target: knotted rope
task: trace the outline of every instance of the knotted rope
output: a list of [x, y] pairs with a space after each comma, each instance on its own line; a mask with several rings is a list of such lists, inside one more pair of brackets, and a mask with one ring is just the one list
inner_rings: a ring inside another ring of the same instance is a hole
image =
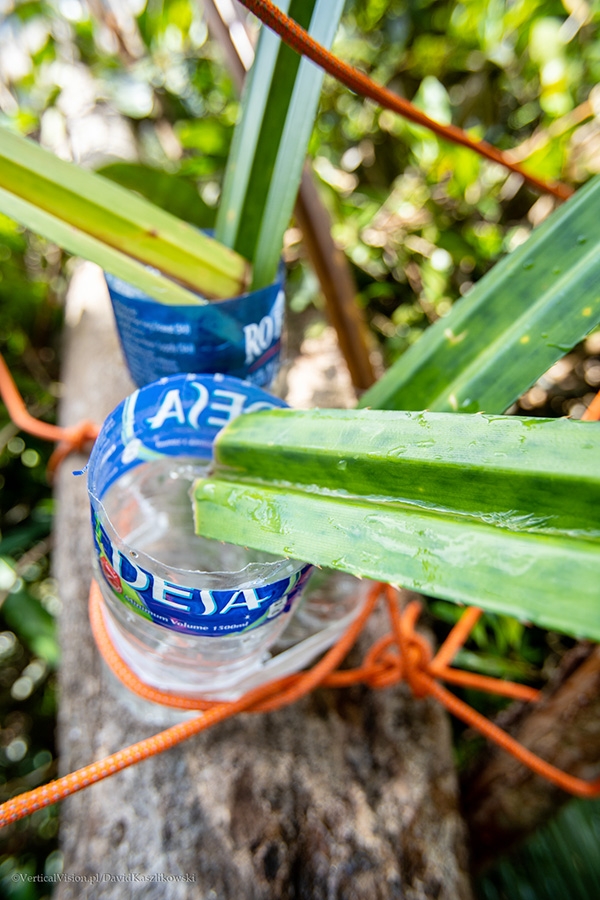
[[[450, 668], [450, 664], [481, 615], [481, 609], [468, 607], [434, 656], [428, 641], [415, 630], [422, 604], [414, 600], [400, 610], [397, 590], [383, 583], [375, 583], [362, 610], [336, 644], [310, 670], [272, 681], [248, 692], [235, 701], [216, 702], [179, 696], [152, 688], [140, 681], [119, 657], [108, 636], [101, 613], [101, 594], [96, 582], [92, 581], [90, 592], [90, 622], [96, 643], [108, 666], [125, 685], [144, 699], [184, 710], [202, 710], [201, 714], [50, 783], [20, 795], [0, 805], [0, 828], [132, 765], [166, 750], [222, 721], [243, 712], [269, 712], [295, 702], [319, 686], [337, 688], [363, 683], [374, 689], [384, 689], [405, 681], [416, 698], [433, 697], [455, 716], [493, 741], [535, 772], [564, 790], [581, 797], [594, 797], [600, 795], [600, 778], [590, 782], [569, 775], [543, 760], [441, 685], [440, 680], [521, 700], [535, 701], [540, 691], [519, 684]], [[68, 454], [96, 437], [100, 428], [87, 420], [69, 429], [41, 422], [29, 414], [3, 359], [0, 354], [0, 394], [14, 423], [27, 432], [60, 443], [53, 454], [54, 468]], [[359, 668], [341, 670], [337, 668], [356, 641], [381, 594], [385, 597], [392, 631], [373, 645]], [[600, 392], [582, 418], [589, 420], [600, 419]]]
[[[525, 701], [536, 701], [541, 692], [526, 686], [451, 668], [449, 664], [481, 615], [481, 609], [467, 608], [435, 656], [428, 641], [415, 630], [422, 604], [411, 601], [401, 611], [398, 591], [389, 585], [375, 582], [362, 610], [337, 643], [309, 670], [272, 681], [249, 691], [235, 701], [217, 702], [180, 696], [153, 688], [140, 681], [122, 661], [111, 642], [102, 617], [100, 589], [93, 581], [90, 592], [90, 622], [97, 645], [107, 665], [126, 687], [144, 699], [183, 710], [202, 710], [200, 714], [53, 782], [18, 796], [0, 805], [0, 828], [41, 808], [59, 801], [127, 767], [165, 751], [216, 724], [243, 712], [258, 713], [270, 712], [296, 702], [318, 687], [341, 688], [362, 682], [374, 689], [384, 689], [405, 681], [416, 698], [434, 697], [459, 719], [482, 733], [535, 772], [569, 793], [588, 798], [600, 795], [600, 778], [590, 782], [571, 776], [543, 760], [442, 686], [440, 680]], [[353, 669], [337, 669], [362, 631], [380, 596], [384, 596], [392, 631], [376, 642], [367, 653], [361, 666]]]

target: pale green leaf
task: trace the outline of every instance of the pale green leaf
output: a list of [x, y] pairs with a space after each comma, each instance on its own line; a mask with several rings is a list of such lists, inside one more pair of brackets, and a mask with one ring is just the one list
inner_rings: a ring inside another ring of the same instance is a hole
[[[50, 233], [39, 232], [60, 245], [67, 230], [72, 229], [156, 269], [207, 297], [231, 297], [243, 291], [249, 265], [238, 254], [128, 190], [96, 174], [59, 159], [34, 143], [0, 127], [0, 187], [3, 191], [0, 211], [15, 218], [19, 200], [48, 214]], [[64, 226], [54, 229], [51, 223], [58, 221]]]
[[0, 188], [0, 208], [7, 215], [34, 232], [51, 240], [68, 252], [96, 263], [102, 267], [104, 271], [116, 276], [133, 285], [161, 303], [176, 305], [199, 305], [208, 302], [173, 281], [152, 270], [116, 249], [66, 223], [60, 219]]

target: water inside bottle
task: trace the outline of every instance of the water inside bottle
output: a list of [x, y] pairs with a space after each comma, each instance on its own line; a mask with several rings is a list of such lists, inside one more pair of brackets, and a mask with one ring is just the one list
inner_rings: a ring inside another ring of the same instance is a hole
[[122, 477], [111, 487], [102, 502], [110, 521], [122, 540], [135, 552], [141, 552], [170, 568], [195, 572], [232, 573], [248, 569], [245, 573], [250, 575], [255, 567], [282, 561], [270, 554], [205, 538], [195, 534], [191, 489], [196, 478], [208, 476], [209, 463], [177, 457], [142, 463]]

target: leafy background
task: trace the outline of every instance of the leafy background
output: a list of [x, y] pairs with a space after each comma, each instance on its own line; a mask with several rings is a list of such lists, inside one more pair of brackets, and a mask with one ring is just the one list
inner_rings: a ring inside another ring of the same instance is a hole
[[[36, 138], [60, 156], [94, 168], [203, 228], [214, 224], [223, 170], [238, 110], [236, 92], [195, 0], [111, 0], [0, 0], [0, 122]], [[504, 254], [518, 246], [553, 208], [554, 200], [534, 195], [517, 177], [461, 148], [453, 147], [326, 79], [310, 152], [320, 192], [334, 220], [334, 236], [350, 261], [357, 284], [357, 299], [369, 324], [374, 357], [381, 365], [389, 364]], [[349, 0], [334, 50], [444, 123], [450, 121], [497, 145], [540, 176], [562, 178], [577, 187], [600, 170], [600, 9], [597, 4], [552, 0], [412, 0]], [[1, 408], [0, 421], [0, 799], [48, 779], [56, 772], [54, 730], [58, 652], [55, 623], [61, 600], [49, 566], [52, 498], [44, 476], [50, 447], [17, 432]], [[0, 347], [32, 412], [52, 421], [60, 393], [60, 322], [70, 263], [59, 250], [0, 217]], [[554, 669], [571, 642], [503, 617], [485, 616], [459, 661], [480, 671], [540, 683]], [[513, 408], [529, 414], [579, 416], [600, 385], [600, 334], [595, 334], [552, 368]], [[49, 896], [43, 885], [10, 882], [12, 872], [60, 872], [57, 809], [49, 808], [10, 828], [0, 839], [0, 889], [17, 898]], [[292, 226], [286, 237], [293, 344], [326, 328], [318, 284], [305, 262], [299, 230]], [[589, 872], [563, 834], [599, 835], [600, 813], [596, 804], [572, 805], [564, 812], [549, 853], [556, 859], [564, 846], [570, 896], [592, 896], [600, 875]], [[501, 867], [480, 887], [481, 897], [549, 896], [540, 877], [539, 843], [554, 839], [544, 835], [507, 869]], [[455, 619], [456, 607], [438, 600], [430, 605], [431, 624], [441, 638]], [[457, 728], [457, 759], [465, 766], [476, 750]], [[468, 697], [489, 713], [496, 709], [487, 699]]]

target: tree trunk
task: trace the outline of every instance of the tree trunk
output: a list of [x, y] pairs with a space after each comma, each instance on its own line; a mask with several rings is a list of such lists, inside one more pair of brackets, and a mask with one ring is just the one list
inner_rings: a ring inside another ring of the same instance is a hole
[[[378, 692], [358, 687], [346, 691], [320, 690], [294, 706], [266, 715], [245, 715], [194, 738], [167, 753], [134, 766], [66, 800], [61, 809], [61, 843], [67, 877], [56, 890], [57, 899], [129, 897], [218, 900], [252, 900], [386, 898], [470, 898], [468, 867], [447, 716], [433, 701], [414, 701], [403, 686]], [[71, 475], [85, 460], [70, 457], [58, 477], [55, 568], [63, 604], [61, 638], [63, 655], [59, 731], [62, 773], [73, 770], [151, 734], [172, 715], [132, 700], [124, 689], [116, 688], [92, 643], [87, 614], [92, 548], [85, 480]], [[87, 416], [99, 420], [132, 389], [124, 371], [107, 300], [94, 266], [80, 268], [71, 287], [68, 306], [62, 420], [65, 425]], [[367, 642], [384, 629], [383, 613], [376, 613], [369, 624]], [[103, 888], [72, 880], [85, 875], [100, 877]], [[335, 576], [330, 591], [347, 586], [348, 576]]]
[[[533, 707], [526, 704], [513, 705], [498, 722], [524, 745], [550, 763], [577, 777], [592, 780], [600, 775], [599, 749], [600, 745], [600, 647], [583, 643], [568, 653], [541, 701]], [[472, 777], [466, 782], [464, 810], [471, 834], [471, 846], [474, 868], [481, 869], [548, 821], [571, 796], [549, 782], [535, 775], [511, 756], [495, 749], [490, 752]]]

